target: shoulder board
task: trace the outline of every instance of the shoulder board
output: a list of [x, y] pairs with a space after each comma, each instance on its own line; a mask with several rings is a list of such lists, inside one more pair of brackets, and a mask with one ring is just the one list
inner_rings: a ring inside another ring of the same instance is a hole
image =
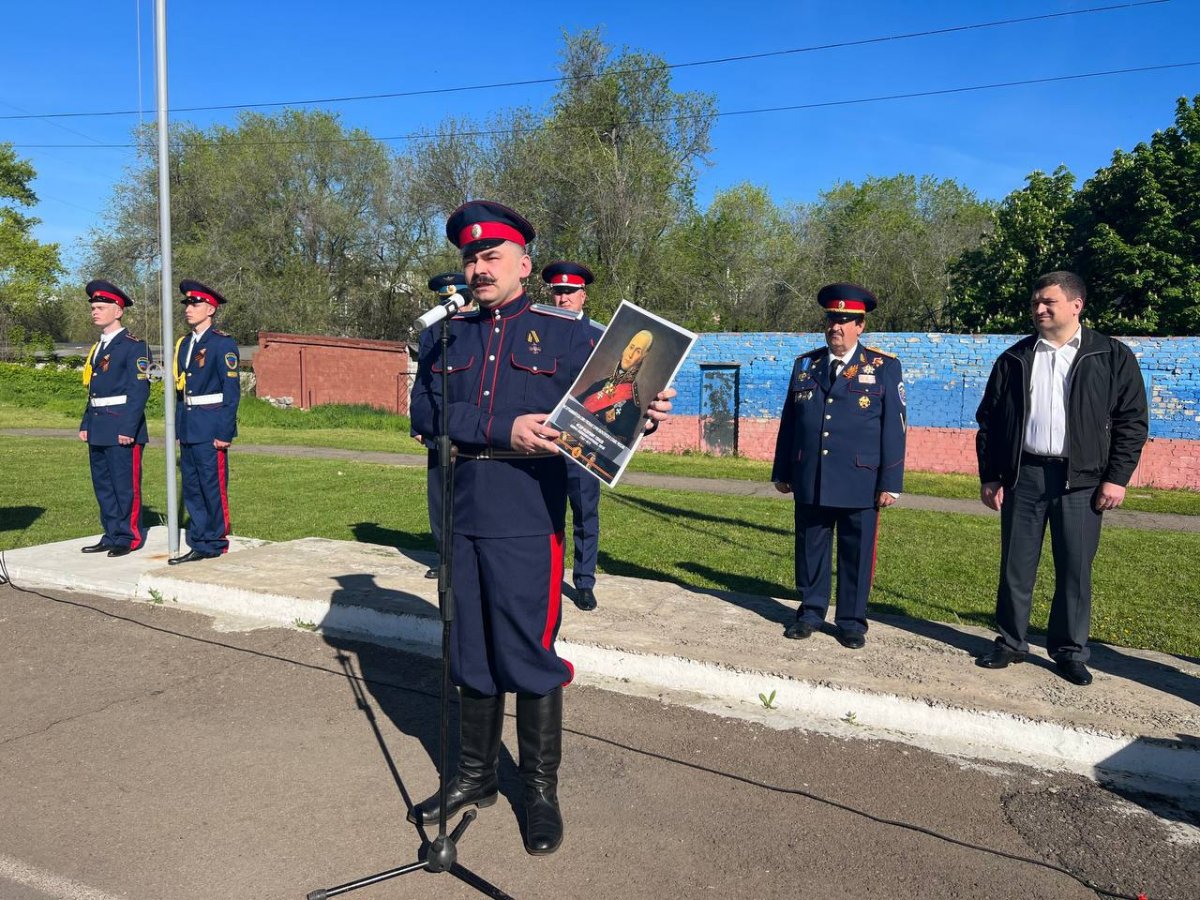
[[228, 333], [222, 331], [214, 328], [212, 331], [213, 335], [224, 337], [229, 337]]
[[531, 303], [530, 306], [531, 311], [543, 315], [578, 321], [582, 319], [583, 313], [582, 311], [577, 312], [545, 304], [537, 303]]
[[869, 352], [891, 359], [896, 359], [897, 357], [893, 354], [876, 347], [864, 346], [865, 351]]
[[128, 339], [135, 342], [139, 342], [142, 340], [130, 332], [127, 328], [124, 332]]
[[477, 318], [483, 310], [480, 307], [469, 311], [461, 311], [451, 316], [452, 320], [467, 320]]

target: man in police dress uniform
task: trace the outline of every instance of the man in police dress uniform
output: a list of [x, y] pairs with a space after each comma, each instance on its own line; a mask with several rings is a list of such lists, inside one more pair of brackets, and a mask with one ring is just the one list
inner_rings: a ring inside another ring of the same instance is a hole
[[106, 552], [109, 557], [123, 556], [143, 545], [144, 532], [140, 523], [142, 456], [148, 437], [144, 411], [149, 395], [150, 351], [146, 342], [131, 335], [120, 323], [125, 310], [134, 301], [109, 281], [93, 280], [86, 285], [93, 322], [101, 332], [84, 365], [83, 382], [88, 390], [88, 400], [80, 423], [79, 438], [88, 444], [91, 475], [99, 507], [103, 534], [97, 543], [81, 548], [84, 553]]
[[239, 360], [236, 340], [212, 326], [218, 307], [226, 301], [218, 292], [195, 280], [184, 280], [179, 285], [191, 334], [182, 336], [175, 346], [173, 371], [176, 391], [176, 433], [179, 444], [184, 504], [189, 518], [186, 538], [190, 551], [167, 562], [172, 565], [213, 558], [227, 552], [230, 527], [228, 495], [228, 450], [237, 433], [236, 416], [240, 397]]
[[837, 639], [845, 648], [860, 649], [865, 643], [867, 602], [874, 572], [879, 510], [894, 503], [902, 489], [905, 448], [905, 396], [900, 362], [893, 356], [859, 343], [867, 314], [878, 304], [871, 292], [857, 285], [839, 282], [820, 289], [817, 302], [826, 309], [826, 346], [803, 355], [795, 361], [782, 413], [771, 478], [778, 491], [795, 496], [796, 580], [801, 602], [796, 621], [786, 629], [785, 636], [798, 639], [809, 637], [823, 623], [832, 595], [832, 536], [836, 527], [838, 548]]
[[[569, 312], [529, 303], [521, 281], [532, 273], [527, 248], [535, 229], [515, 211], [488, 201], [471, 201], [456, 210], [447, 220], [447, 237], [462, 251], [465, 274], [480, 310], [452, 321], [445, 360], [437, 342], [421, 360], [410, 409], [415, 427], [428, 441], [439, 433], [442, 398], [441, 372], [447, 372], [449, 435], [457, 447], [452, 571], [457, 604], [451, 631], [450, 674], [460, 689], [460, 761], [448, 789], [447, 816], [468, 805], [489, 806], [495, 802], [505, 692], [516, 693], [519, 766], [524, 784], [525, 848], [532, 854], [552, 853], [562, 842], [563, 825], [556, 792], [561, 751], [562, 687], [572, 679], [574, 669], [554, 651], [560, 621], [567, 464], [554, 449], [558, 432], [546, 424], [548, 413], [567, 391], [591, 352], [594, 332]], [[437, 793], [410, 810], [410, 820], [431, 823], [439, 818]], [[647, 416], [656, 421], [666, 418], [671, 390], [658, 397]]]
[[[596, 609], [597, 601], [594, 592], [600, 526], [599, 521], [600, 481], [575, 464], [567, 467], [568, 488], [567, 493], [573, 524], [574, 564], [572, 578], [576, 593], [575, 604], [580, 610], [588, 611]], [[587, 286], [595, 280], [593, 274], [585, 265], [567, 261], [556, 261], [545, 266], [541, 273], [542, 279], [549, 287], [557, 307], [571, 311], [596, 331], [596, 340], [603, 332], [603, 327], [589, 318], [583, 309], [587, 301]]]

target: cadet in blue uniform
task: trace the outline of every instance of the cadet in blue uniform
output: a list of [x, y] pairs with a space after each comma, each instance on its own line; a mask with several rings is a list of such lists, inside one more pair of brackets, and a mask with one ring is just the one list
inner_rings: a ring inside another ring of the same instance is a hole
[[[580, 610], [589, 611], [595, 609], [597, 604], [594, 590], [600, 528], [599, 519], [600, 481], [576, 465], [567, 465], [568, 488], [567, 493], [573, 524], [574, 562], [572, 578], [576, 591], [575, 604]], [[596, 330], [596, 340], [603, 332], [603, 327], [589, 318], [583, 309], [587, 301], [587, 286], [595, 280], [593, 274], [585, 265], [567, 261], [556, 261], [544, 267], [540, 276], [549, 287], [558, 308], [572, 311], [584, 322]]]
[[[439, 342], [432, 342], [420, 365], [410, 407], [414, 426], [428, 441], [439, 433], [442, 401], [441, 372], [447, 372], [449, 435], [457, 447], [452, 571], [457, 605], [451, 633], [451, 675], [460, 690], [460, 760], [448, 792], [447, 815], [469, 805], [488, 806], [495, 802], [505, 692], [516, 692], [519, 767], [524, 783], [525, 847], [532, 854], [552, 853], [562, 842], [563, 826], [556, 792], [561, 755], [562, 687], [572, 679], [573, 668], [555, 652], [554, 641], [559, 628], [566, 492], [566, 461], [557, 454], [554, 442], [559, 433], [546, 424], [547, 415], [567, 391], [591, 352], [594, 331], [568, 312], [529, 303], [521, 283], [533, 270], [526, 248], [536, 234], [531, 224], [509, 208], [487, 201], [472, 201], [457, 209], [447, 221], [447, 237], [462, 250], [465, 275], [480, 310], [451, 322], [448, 352], [443, 360]], [[413, 807], [409, 819], [431, 823], [438, 819], [438, 794]], [[657, 398], [647, 416], [656, 421], [666, 418], [671, 390]]]
[[789, 638], [807, 638], [823, 623], [832, 594], [832, 535], [836, 526], [838, 547], [837, 638], [842, 645], [855, 650], [865, 645], [867, 603], [874, 572], [879, 509], [893, 504], [902, 490], [905, 449], [905, 398], [901, 365], [894, 356], [858, 343], [865, 324], [865, 315], [878, 305], [873, 294], [860, 286], [840, 282], [821, 288], [817, 300], [826, 311], [826, 346], [803, 355], [795, 361], [782, 413], [771, 478], [779, 491], [795, 495], [796, 580], [801, 602], [796, 621], [784, 633]]
[[176, 433], [179, 444], [184, 504], [189, 518], [186, 538], [190, 551], [167, 562], [172, 565], [216, 557], [227, 551], [230, 528], [228, 493], [228, 450], [237, 433], [236, 417], [240, 396], [238, 349], [234, 338], [212, 327], [218, 307], [226, 301], [219, 293], [197, 281], [185, 280], [180, 283], [186, 318], [193, 331], [179, 339], [175, 347], [173, 369], [176, 392]]
[[147, 343], [131, 335], [120, 323], [125, 310], [134, 301], [109, 281], [93, 280], [86, 285], [93, 322], [100, 330], [99, 339], [89, 352], [82, 377], [89, 394], [80, 425], [79, 438], [89, 445], [89, 461], [94, 490], [99, 506], [103, 534], [97, 543], [82, 548], [83, 553], [107, 552], [108, 557], [119, 557], [139, 548], [145, 540], [140, 520], [141, 504], [142, 454], [148, 437], [144, 411], [149, 395], [149, 369], [152, 357]]

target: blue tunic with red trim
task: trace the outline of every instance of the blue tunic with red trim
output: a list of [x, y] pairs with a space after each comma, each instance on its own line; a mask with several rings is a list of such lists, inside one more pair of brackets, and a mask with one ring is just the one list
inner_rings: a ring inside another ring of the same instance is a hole
[[[463, 458], [489, 448], [511, 450], [510, 438], [515, 418], [526, 413], [549, 413], [567, 392], [593, 350], [597, 331], [571, 314], [531, 303], [523, 294], [502, 307], [455, 317], [451, 322], [445, 366], [448, 383], [449, 436], [464, 454], [456, 461], [454, 532], [477, 537], [509, 537], [553, 534], [564, 529], [566, 499], [566, 461], [560, 457], [531, 459], [476, 460]], [[428, 439], [440, 432], [442, 359], [440, 339], [429, 341], [421, 361], [410, 404], [413, 429]]]
[[240, 396], [238, 345], [233, 337], [210, 327], [202, 334], [188, 359], [190, 335], [184, 337], [176, 349], [176, 372], [185, 373], [185, 389], [176, 391], [176, 437], [181, 444], [207, 443], [213, 440], [232, 441], [237, 435], [236, 417]]
[[88, 433], [88, 443], [94, 446], [118, 445], [118, 436], [133, 437], [136, 444], [146, 444], [148, 436], [144, 412], [150, 391], [148, 373], [152, 357], [146, 342], [134, 337], [124, 328], [104, 347], [96, 346], [90, 353], [91, 374], [88, 383], [88, 398], [79, 429]]

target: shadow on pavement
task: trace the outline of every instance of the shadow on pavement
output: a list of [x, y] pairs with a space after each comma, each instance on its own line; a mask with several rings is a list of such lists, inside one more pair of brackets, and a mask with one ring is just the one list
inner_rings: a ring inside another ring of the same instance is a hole
[[[413, 797], [404, 784], [404, 773], [398, 771], [383, 734], [377, 726], [371, 704], [401, 732], [419, 741], [435, 773], [440, 761], [440, 710], [441, 660], [430, 660], [387, 647], [323, 632], [324, 642], [338, 650], [338, 662], [346, 673], [350, 692], [367, 721], [407, 809], [424, 799], [425, 793]], [[378, 608], [390, 598], [425, 603], [424, 599], [379, 587], [372, 573], [335, 575], [339, 588], [332, 594], [330, 619], [336, 621], [338, 606]], [[521, 809], [521, 795], [516, 764], [507, 746], [502, 746], [499, 768], [500, 789], [514, 811]], [[448, 765], [452, 775], [458, 758], [458, 725], [457, 694], [451, 693], [450, 706]], [[441, 622], [438, 618], [436, 625], [440, 639]]]

